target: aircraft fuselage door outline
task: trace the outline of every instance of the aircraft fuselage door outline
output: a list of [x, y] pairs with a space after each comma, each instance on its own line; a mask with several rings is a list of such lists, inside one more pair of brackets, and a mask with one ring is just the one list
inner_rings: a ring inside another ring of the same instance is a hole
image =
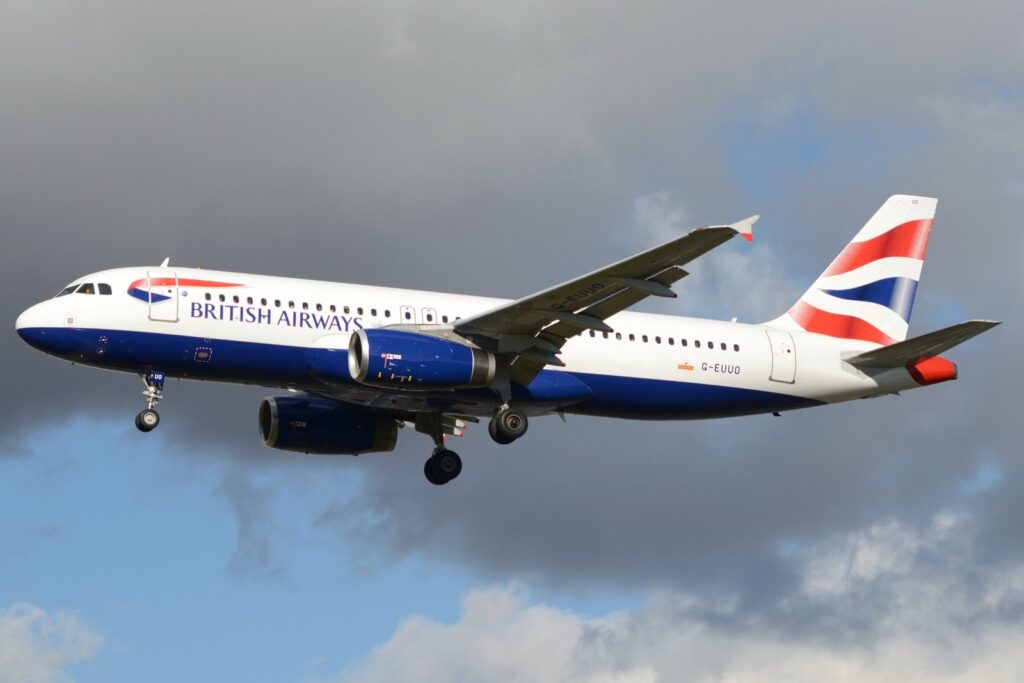
[[178, 322], [178, 283], [175, 271], [159, 269], [147, 271], [147, 289], [149, 293], [149, 319], [153, 321], [168, 322]]
[[795, 383], [796, 358], [794, 341], [792, 335], [788, 332], [777, 330], [765, 330], [770, 342], [772, 354], [772, 360], [770, 380], [785, 383]]

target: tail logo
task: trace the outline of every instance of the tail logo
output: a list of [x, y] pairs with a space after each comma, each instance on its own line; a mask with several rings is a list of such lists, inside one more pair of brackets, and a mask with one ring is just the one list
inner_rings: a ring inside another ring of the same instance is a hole
[[842, 251], [812, 286], [788, 312], [788, 317], [805, 331], [846, 339], [853, 339], [887, 345], [905, 339], [933, 221], [936, 200], [898, 195], [889, 200]]

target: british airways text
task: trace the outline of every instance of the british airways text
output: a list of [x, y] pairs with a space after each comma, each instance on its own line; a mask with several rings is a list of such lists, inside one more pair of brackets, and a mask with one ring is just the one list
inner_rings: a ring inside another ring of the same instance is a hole
[[301, 311], [283, 310], [277, 311], [267, 308], [237, 305], [191, 302], [191, 317], [204, 319], [259, 324], [329, 330], [344, 332], [363, 329], [361, 317]]

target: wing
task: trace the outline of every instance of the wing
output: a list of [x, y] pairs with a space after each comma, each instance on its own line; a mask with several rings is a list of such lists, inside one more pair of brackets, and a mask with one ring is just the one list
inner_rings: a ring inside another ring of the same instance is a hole
[[461, 320], [455, 326], [455, 331], [493, 352], [513, 355], [509, 379], [514, 382], [527, 385], [545, 365], [564, 365], [556, 356], [568, 339], [590, 329], [608, 333], [613, 330], [604, 320], [649, 296], [676, 297], [670, 286], [688, 274], [680, 267], [739, 234], [748, 240], [752, 239], [752, 226], [759, 217], [754, 216], [734, 224], [699, 228], [683, 236], [614, 264], [478, 315]]

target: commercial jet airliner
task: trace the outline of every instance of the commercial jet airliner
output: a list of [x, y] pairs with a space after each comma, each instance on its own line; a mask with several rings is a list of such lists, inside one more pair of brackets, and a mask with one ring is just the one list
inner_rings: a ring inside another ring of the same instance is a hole
[[738, 235], [750, 241], [756, 216], [733, 224], [701, 228], [625, 260], [515, 301], [167, 266], [118, 268], [86, 275], [19, 315], [16, 331], [30, 346], [68, 361], [140, 375], [145, 385], [145, 408], [135, 418], [137, 429], [147, 433], [159, 424], [158, 406], [167, 377], [260, 385], [288, 390], [287, 395], [264, 398], [258, 410], [259, 431], [266, 446], [290, 451], [352, 455], [393, 450], [399, 428], [408, 424], [432, 438], [435, 448], [423, 467], [428, 481], [443, 485], [461, 474], [462, 459], [445, 445], [447, 435], [462, 435], [468, 424], [489, 417], [489, 434], [497, 443], [509, 444], [527, 433], [528, 417], [565, 413], [635, 419], [696, 419], [771, 413], [888, 394], [957, 378], [957, 367], [939, 354], [999, 323], [977, 319], [907, 340], [908, 325], [937, 203], [933, 198], [899, 195], [889, 198], [798, 301], [780, 317], [760, 325], [624, 311], [649, 296], [676, 297], [670, 286], [688, 274], [680, 267]]

